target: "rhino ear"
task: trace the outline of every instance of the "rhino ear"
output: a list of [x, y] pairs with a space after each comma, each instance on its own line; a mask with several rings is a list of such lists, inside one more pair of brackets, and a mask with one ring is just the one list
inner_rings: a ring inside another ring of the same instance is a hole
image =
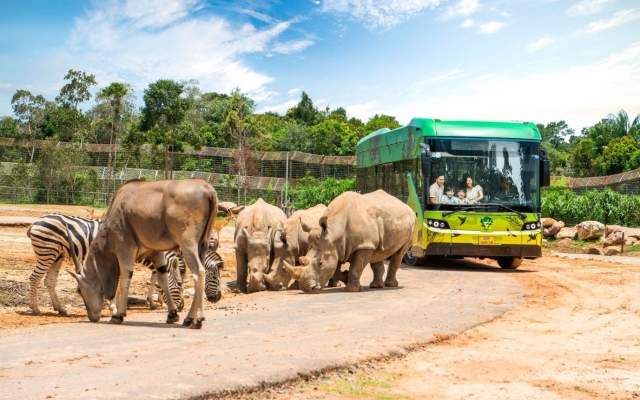
[[326, 235], [327, 231], [327, 216], [322, 216], [319, 221], [319, 224], [322, 229], [322, 234], [323, 236]]
[[284, 261], [284, 266], [287, 272], [291, 275], [293, 279], [298, 280], [302, 279], [302, 278], [304, 274], [304, 269], [301, 267], [295, 267], [290, 264], [286, 261]]
[[312, 229], [312, 227], [311, 227], [302, 220], [302, 218], [300, 218], [300, 224], [304, 232], [309, 233]]

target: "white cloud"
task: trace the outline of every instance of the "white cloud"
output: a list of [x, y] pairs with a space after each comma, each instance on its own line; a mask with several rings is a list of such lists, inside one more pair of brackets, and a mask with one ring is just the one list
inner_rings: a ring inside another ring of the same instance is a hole
[[493, 21], [492, 22], [486, 23], [479, 26], [481, 32], [491, 34], [489, 33], [494, 33], [501, 29], [505, 24], [501, 22]]
[[286, 54], [301, 50], [313, 44], [309, 39], [278, 42], [277, 38], [298, 20], [275, 23], [259, 29], [248, 23], [240, 27], [233, 27], [224, 19], [212, 15], [195, 17], [191, 14], [201, 8], [201, 0], [163, 0], [161, 5], [157, 1], [123, 0], [113, 0], [108, 2], [95, 2], [95, 8], [88, 11], [85, 17], [77, 19], [66, 52], [66, 57], [71, 59], [70, 64], [94, 73], [102, 86], [116, 80], [130, 82], [135, 88], [144, 88], [150, 83], [162, 78], [169, 78], [179, 80], [198, 79], [203, 91], [216, 91], [226, 93], [237, 87], [257, 101], [266, 99], [275, 94], [266, 87], [274, 78], [250, 68], [241, 60], [245, 53]]
[[280, 114], [284, 114], [291, 108], [295, 106], [299, 103], [299, 100], [290, 100], [283, 103], [276, 104], [272, 105], [265, 105], [256, 110], [256, 114], [262, 114], [269, 111], [272, 112], [276, 112]]
[[614, 0], [584, 0], [574, 4], [566, 10], [567, 15], [571, 17], [589, 15], [597, 13], [603, 11], [607, 4], [612, 2]]
[[300, 40], [289, 41], [283, 43], [279, 42], [275, 42], [271, 50], [272, 53], [281, 54], [289, 54], [301, 51], [315, 43], [311, 40], [307, 39], [302, 39]]
[[530, 52], [534, 52], [555, 42], [556, 40], [555, 38], [549, 35], [545, 35], [536, 41], [529, 44], [528, 47], [528, 51]]
[[461, 27], [469, 27], [473, 26], [474, 22], [473, 19], [469, 18], [466, 18], [461, 25]]
[[447, 7], [447, 11], [442, 18], [446, 20], [456, 17], [466, 17], [472, 14], [478, 10], [480, 5], [478, 0], [459, 0], [455, 5]]
[[635, 117], [640, 111], [640, 73], [640, 42], [636, 42], [621, 52], [612, 54], [594, 63], [575, 66], [553, 72], [532, 74], [516, 77], [493, 75], [472, 79], [457, 88], [450, 87], [447, 96], [433, 96], [425, 97], [423, 93], [417, 99], [406, 96], [406, 102], [394, 101], [390, 104], [381, 104], [386, 114], [395, 115], [402, 124], [415, 117], [454, 118], [489, 120], [521, 120], [542, 123], [564, 120], [578, 133], [583, 127], [593, 125], [608, 114], [623, 109], [631, 116]]
[[610, 19], [597, 21], [588, 24], [585, 28], [580, 31], [580, 33], [592, 33], [612, 28], [616, 26], [624, 24], [635, 20], [640, 19], [640, 9], [636, 8], [615, 13]]
[[322, 3], [321, 11], [326, 12], [349, 14], [352, 18], [365, 24], [370, 29], [380, 28], [389, 29], [423, 11], [424, 9], [437, 7], [441, 2], [441, 0], [379, 0], [375, 1], [369, 0], [327, 0]]
[[346, 107], [347, 115], [350, 117], [355, 117], [365, 122], [374, 115], [378, 111], [377, 113], [382, 113], [379, 111], [380, 107], [377, 101], [373, 100], [365, 103], [351, 105]]
[[469, 75], [469, 73], [459, 68], [455, 68], [455, 69], [419, 82], [418, 81], [417, 85], [429, 85], [456, 78], [456, 79], [460, 77]]
[[302, 92], [302, 89], [300, 88], [295, 88], [288, 90], [287, 94], [290, 96], [292, 96]]

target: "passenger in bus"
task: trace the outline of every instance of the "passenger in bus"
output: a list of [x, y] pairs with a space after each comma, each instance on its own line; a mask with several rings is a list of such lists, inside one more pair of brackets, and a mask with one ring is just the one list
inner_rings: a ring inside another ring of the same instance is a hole
[[517, 188], [513, 184], [512, 178], [503, 177], [501, 180], [501, 190], [493, 196], [498, 200], [503, 201], [509, 201], [518, 200], [520, 197]]
[[441, 203], [444, 204], [458, 204], [459, 201], [457, 197], [454, 196], [454, 189], [451, 187], [447, 187], [445, 191], [445, 193], [441, 198]]
[[466, 194], [464, 189], [459, 189], [458, 192], [457, 197], [458, 201], [457, 204], [468, 204], [466, 197], [465, 198]]
[[442, 203], [441, 199], [444, 193], [444, 183], [445, 181], [444, 174], [438, 174], [435, 181], [430, 187], [429, 190], [430, 204], [440, 204]]
[[474, 182], [472, 176], [467, 176], [466, 181], [465, 179], [466, 185], [466, 197], [468, 204], [474, 204], [478, 202], [484, 198], [482, 186], [478, 185], [474, 186]]

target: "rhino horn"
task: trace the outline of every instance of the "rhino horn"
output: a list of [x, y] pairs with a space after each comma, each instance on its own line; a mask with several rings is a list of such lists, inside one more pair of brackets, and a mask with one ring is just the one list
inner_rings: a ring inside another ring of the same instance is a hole
[[304, 265], [305, 266], [309, 264], [310, 262], [309, 258], [305, 256], [300, 256], [302, 257], [299, 257], [300, 264]]
[[243, 226], [242, 231], [244, 234], [246, 238], [250, 238], [251, 236], [248, 231], [247, 228], [248, 227], [244, 227]]
[[301, 279], [304, 275], [304, 268], [300, 267], [295, 267], [290, 264], [286, 261], [284, 261], [284, 266], [287, 271], [293, 278], [293, 279], [297, 280]]

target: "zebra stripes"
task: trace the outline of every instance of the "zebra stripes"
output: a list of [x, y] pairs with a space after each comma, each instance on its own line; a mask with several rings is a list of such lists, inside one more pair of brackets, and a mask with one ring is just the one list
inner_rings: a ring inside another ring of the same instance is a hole
[[35, 316], [40, 314], [37, 298], [37, 287], [46, 273], [45, 284], [48, 290], [54, 310], [58, 311], [60, 315], [67, 316], [66, 311], [58, 299], [55, 289], [62, 261], [70, 258], [65, 223], [69, 228], [78, 259], [84, 260], [89, 250], [90, 245], [95, 238], [99, 227], [99, 221], [85, 218], [55, 214], [49, 214], [42, 217], [32, 224], [27, 232], [27, 236], [31, 239], [31, 243], [36, 256], [36, 265], [30, 276], [30, 307]]
[[[165, 256], [167, 263], [169, 287], [170, 295], [179, 312], [183, 310], [184, 306], [183, 289], [183, 278], [186, 267], [183, 259], [172, 251], [165, 252]], [[156, 287], [158, 290], [158, 302], [161, 306], [167, 302], [166, 294], [157, 283], [157, 272], [151, 261], [145, 259], [140, 263], [153, 271], [149, 283], [149, 290], [147, 298], [151, 310], [157, 309], [153, 298]]]
[[219, 270], [223, 268], [223, 261], [221, 256], [216, 251], [209, 249], [205, 256], [204, 269], [205, 267], [205, 293], [207, 300], [214, 303], [220, 300], [222, 295], [221, 288], [221, 280]]
[[[55, 289], [62, 261], [70, 258], [66, 227], [67, 225], [74, 244], [76, 255], [81, 262], [86, 258], [91, 244], [95, 238], [101, 221], [79, 217], [59, 214], [49, 214], [40, 218], [31, 225], [27, 232], [27, 236], [31, 239], [32, 246], [36, 257], [36, 265], [30, 277], [30, 308], [35, 315], [39, 315], [40, 311], [38, 307], [37, 288], [42, 278], [46, 275], [45, 284], [49, 292], [54, 310], [58, 311], [60, 315], [68, 315], [58, 299]], [[182, 292], [177, 284], [178, 278], [169, 276], [170, 290], [172, 295], [175, 289]], [[173, 273], [169, 267], [169, 275]]]

